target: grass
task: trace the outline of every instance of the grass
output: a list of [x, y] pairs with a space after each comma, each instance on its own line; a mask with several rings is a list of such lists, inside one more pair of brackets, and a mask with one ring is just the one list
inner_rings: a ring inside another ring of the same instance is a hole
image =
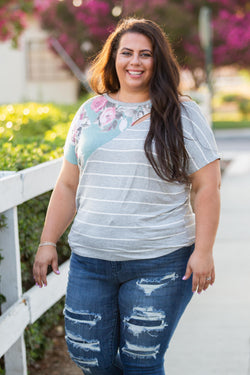
[[213, 99], [213, 113], [212, 117], [213, 121], [213, 127], [216, 129], [235, 129], [250, 128], [250, 117], [249, 108], [250, 98], [246, 96], [241, 95], [237, 93], [224, 93], [222, 92], [215, 95]]
[[229, 112], [225, 112], [221, 111], [217, 110], [215, 110], [212, 116], [213, 122], [213, 127], [216, 129], [225, 129], [250, 128], [250, 115], [244, 115], [237, 110], [235, 111]]
[[250, 128], [250, 120], [235, 121], [231, 121], [223, 120], [219, 121], [214, 120], [213, 123], [213, 128], [216, 129], [235, 129]]

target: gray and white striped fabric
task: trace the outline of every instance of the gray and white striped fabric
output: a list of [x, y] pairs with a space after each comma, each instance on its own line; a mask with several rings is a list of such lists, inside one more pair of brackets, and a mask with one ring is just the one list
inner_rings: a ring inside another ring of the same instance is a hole
[[[190, 203], [190, 186], [185, 184], [165, 182], [156, 174], [147, 159], [144, 152], [144, 143], [150, 124], [150, 118], [134, 125], [128, 124], [128, 127], [95, 148], [82, 165], [81, 176], [77, 193], [77, 213], [69, 235], [69, 243], [72, 251], [82, 256], [114, 261], [119, 261], [154, 258], [168, 254], [184, 246], [192, 244], [195, 240], [195, 220]], [[183, 102], [182, 107], [182, 121], [186, 147], [189, 157], [189, 173], [191, 174], [213, 161], [219, 158], [213, 134], [202, 115], [198, 106], [193, 102]], [[66, 159], [70, 160], [69, 152], [66, 147], [65, 154]], [[83, 144], [80, 139], [84, 134], [84, 130], [77, 141]], [[117, 105], [113, 99], [109, 103]], [[101, 129], [98, 137], [103, 137]]]

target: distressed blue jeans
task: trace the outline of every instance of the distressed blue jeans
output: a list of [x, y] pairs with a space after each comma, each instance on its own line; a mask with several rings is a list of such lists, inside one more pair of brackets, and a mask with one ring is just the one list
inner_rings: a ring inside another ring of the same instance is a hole
[[65, 315], [66, 340], [71, 358], [82, 370], [85, 375], [164, 375], [164, 356], [171, 338], [178, 322], [192, 296], [192, 279], [183, 282], [182, 278], [185, 273], [187, 262], [193, 250], [193, 245], [182, 248], [168, 255], [153, 259], [126, 261], [108, 261], [78, 256], [72, 252], [64, 315]]

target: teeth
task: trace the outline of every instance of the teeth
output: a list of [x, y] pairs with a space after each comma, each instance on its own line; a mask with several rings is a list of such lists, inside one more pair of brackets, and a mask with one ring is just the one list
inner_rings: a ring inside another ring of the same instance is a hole
[[141, 72], [135, 72], [129, 71], [129, 74], [134, 75], [140, 75], [143, 73]]

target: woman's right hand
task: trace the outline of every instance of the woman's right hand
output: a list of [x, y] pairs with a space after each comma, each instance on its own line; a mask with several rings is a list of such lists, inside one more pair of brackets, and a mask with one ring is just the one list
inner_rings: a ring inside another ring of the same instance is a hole
[[53, 270], [56, 274], [59, 274], [58, 265], [58, 259], [56, 247], [51, 245], [47, 242], [48, 240], [55, 244], [74, 218], [76, 211], [76, 195], [79, 179], [79, 170], [78, 166], [70, 163], [64, 157], [62, 168], [54, 189], [52, 194], [50, 200], [41, 237], [41, 241], [44, 245], [39, 247], [36, 254], [33, 269], [33, 274], [36, 284], [41, 287], [47, 285], [47, 281], [46, 277], [48, 266], [51, 265]]
[[33, 276], [36, 283], [39, 287], [46, 286], [47, 286], [47, 278], [46, 278], [48, 266], [51, 265], [52, 269], [56, 274], [60, 274], [58, 267], [58, 257], [57, 252], [55, 247], [50, 245], [46, 245], [48, 246], [39, 247], [36, 254], [34, 263], [33, 268]]

